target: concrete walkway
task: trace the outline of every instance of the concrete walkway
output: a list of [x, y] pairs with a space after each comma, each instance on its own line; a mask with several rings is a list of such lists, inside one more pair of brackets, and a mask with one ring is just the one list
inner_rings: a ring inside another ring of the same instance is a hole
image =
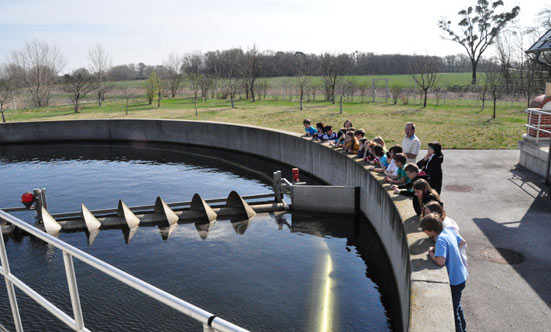
[[[517, 166], [520, 151], [512, 150], [469, 151], [446, 150], [443, 167], [444, 173], [442, 196], [448, 215], [458, 223], [461, 235], [468, 241], [469, 277], [462, 301], [466, 315], [468, 331], [551, 331], [551, 201], [550, 190], [543, 182], [543, 178]], [[518, 264], [496, 263], [483, 258], [480, 252], [487, 248], [499, 248], [508, 249], [521, 253], [524, 257], [524, 261]]]

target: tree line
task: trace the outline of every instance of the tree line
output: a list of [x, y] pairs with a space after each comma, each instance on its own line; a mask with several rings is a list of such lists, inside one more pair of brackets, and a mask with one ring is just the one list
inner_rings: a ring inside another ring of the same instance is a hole
[[[0, 66], [0, 110], [3, 116], [4, 105], [19, 91], [24, 90], [36, 108], [48, 106], [52, 93], [52, 87], [56, 86], [68, 93], [76, 113], [80, 108], [80, 101], [91, 93], [95, 94], [100, 107], [109, 89], [108, 81], [135, 80], [144, 80], [143, 86], [150, 105], [156, 97], [159, 105], [162, 97], [175, 97], [184, 80], [188, 81], [195, 106], [198, 98], [207, 98], [207, 94], [215, 89], [222, 92], [221, 97], [229, 99], [233, 108], [236, 94], [244, 94], [246, 99], [255, 101], [262, 95], [266, 96], [267, 82], [258, 83], [259, 77], [293, 77], [292, 87], [300, 97], [300, 110], [305, 95], [322, 90], [326, 101], [334, 103], [338, 99], [341, 104], [344, 97], [353, 95], [357, 91], [361, 91], [362, 99], [369, 86], [358, 83], [350, 75], [382, 75], [409, 74], [423, 93], [425, 107], [428, 93], [438, 81], [440, 72], [465, 72], [471, 69], [473, 74], [472, 89], [481, 95], [483, 108], [485, 99], [491, 95], [494, 101], [505, 91], [516, 91], [525, 96], [528, 102], [538, 88], [540, 81], [551, 77], [551, 57], [547, 51], [539, 58], [524, 54], [528, 38], [542, 34], [543, 29], [551, 29], [551, 10], [547, 9], [541, 12], [538, 18], [541, 24], [536, 28], [508, 27], [509, 23], [518, 15], [520, 8], [516, 7], [509, 11], [498, 12], [504, 1], [489, 2], [485, 0], [477, 0], [477, 5], [459, 12], [459, 30], [453, 30], [450, 20], [442, 19], [439, 23], [440, 28], [447, 34], [449, 39], [465, 47], [466, 53], [442, 57], [423, 55], [380, 54], [356, 52], [342, 53], [307, 54], [302, 52], [285, 52], [261, 51], [255, 46], [247, 50], [239, 48], [182, 54], [169, 54], [160, 65], [130, 64], [112, 66], [112, 57], [98, 44], [88, 52], [88, 65], [67, 74], [59, 75], [67, 63], [61, 51], [54, 46], [39, 40], [27, 42], [22, 49], [13, 51], [6, 64]], [[393, 83], [390, 90], [395, 104], [403, 87]], [[491, 46], [495, 48], [497, 56], [482, 58], [482, 54]], [[315, 86], [311, 81], [311, 76], [321, 76], [322, 86]], [[482, 79], [476, 80], [476, 70], [485, 72]]]

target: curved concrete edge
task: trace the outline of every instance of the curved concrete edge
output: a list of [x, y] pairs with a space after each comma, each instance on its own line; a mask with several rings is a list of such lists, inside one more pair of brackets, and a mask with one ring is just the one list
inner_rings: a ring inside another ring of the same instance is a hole
[[143, 141], [188, 144], [225, 149], [256, 155], [298, 167], [332, 185], [359, 186], [361, 195], [360, 209], [370, 221], [381, 240], [393, 270], [399, 298], [403, 331], [454, 331], [454, 326], [450, 291], [446, 271], [426, 259], [429, 242], [418, 228], [418, 219], [413, 210], [410, 200], [390, 194], [390, 186], [382, 183], [382, 176], [368, 172], [366, 164], [330, 147], [294, 133], [259, 127], [223, 123], [174, 120], [120, 119], [84, 120], [10, 123], [0, 124], [0, 144], [75, 141]]

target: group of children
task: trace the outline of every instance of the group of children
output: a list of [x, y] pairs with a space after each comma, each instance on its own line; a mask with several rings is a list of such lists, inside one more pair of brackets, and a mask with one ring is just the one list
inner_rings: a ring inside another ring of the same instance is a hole
[[331, 146], [343, 148], [347, 153], [354, 154], [361, 158], [371, 165], [370, 170], [376, 172], [385, 174], [384, 182], [390, 184], [395, 194], [412, 197], [413, 206], [416, 213], [422, 217], [420, 225], [422, 230], [431, 238], [435, 239], [435, 246], [430, 248], [429, 255], [438, 265], [447, 267], [450, 282], [455, 319], [456, 331], [461, 332], [466, 331], [466, 325], [460, 301], [467, 277], [466, 243], [459, 234], [459, 229], [455, 221], [447, 216], [440, 196], [443, 175], [441, 166], [443, 162], [442, 145], [437, 142], [428, 143], [427, 155], [416, 163], [407, 163], [407, 156], [400, 145], [394, 145], [387, 150], [383, 138], [378, 136], [371, 140], [367, 139], [364, 129], [355, 129], [350, 120], [346, 120], [340, 130], [336, 134], [331, 127], [320, 122], [313, 128], [309, 119], [305, 119], [303, 123], [306, 135], [320, 141], [328, 141]]

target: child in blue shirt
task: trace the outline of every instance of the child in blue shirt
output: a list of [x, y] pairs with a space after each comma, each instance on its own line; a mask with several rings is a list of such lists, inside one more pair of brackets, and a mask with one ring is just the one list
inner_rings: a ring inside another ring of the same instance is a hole
[[317, 134], [317, 130], [311, 126], [311, 121], [308, 119], [304, 119], [303, 121], [304, 129], [305, 127], [306, 136], [313, 136]]
[[461, 304], [461, 295], [466, 283], [468, 275], [467, 269], [462, 260], [460, 255], [459, 246], [465, 245], [465, 241], [455, 232], [449, 229], [444, 229], [440, 215], [434, 213], [430, 213], [423, 218], [420, 223], [421, 228], [426, 235], [432, 238], [436, 238], [436, 243], [434, 248], [430, 247], [429, 254], [432, 260], [440, 266], [446, 265], [450, 283], [455, 322], [456, 332], [466, 332], [466, 324]]

